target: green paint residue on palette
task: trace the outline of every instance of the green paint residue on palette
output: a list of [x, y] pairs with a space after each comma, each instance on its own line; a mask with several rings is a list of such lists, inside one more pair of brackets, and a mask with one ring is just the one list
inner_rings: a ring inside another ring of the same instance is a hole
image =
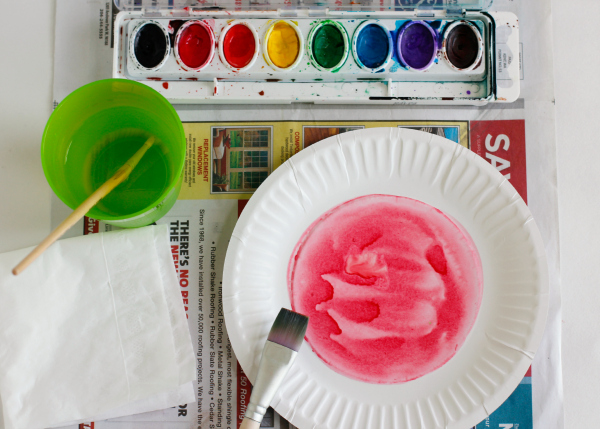
[[337, 72], [343, 65], [348, 57], [349, 49], [348, 37], [344, 28], [337, 22], [326, 20], [314, 27], [309, 36], [310, 55], [317, 67], [325, 71]]

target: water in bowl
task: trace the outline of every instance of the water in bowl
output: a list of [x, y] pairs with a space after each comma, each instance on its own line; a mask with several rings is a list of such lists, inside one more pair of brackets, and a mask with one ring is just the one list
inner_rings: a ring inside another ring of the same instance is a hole
[[[73, 135], [71, 143], [65, 157], [65, 174], [69, 177], [79, 177], [81, 181], [72, 190], [76, 199], [82, 201], [111, 177], [128, 161], [150, 136], [143, 128], [127, 127], [132, 118], [120, 118], [114, 111], [104, 123], [115, 131], [90, 129], [84, 125]], [[145, 154], [127, 179], [96, 205], [95, 209], [113, 216], [127, 216], [142, 210], [152, 204], [160, 202], [173, 174], [173, 169], [170, 165], [165, 146], [161, 144], [160, 136], [155, 136], [155, 143]], [[97, 135], [104, 135], [99, 140]]]

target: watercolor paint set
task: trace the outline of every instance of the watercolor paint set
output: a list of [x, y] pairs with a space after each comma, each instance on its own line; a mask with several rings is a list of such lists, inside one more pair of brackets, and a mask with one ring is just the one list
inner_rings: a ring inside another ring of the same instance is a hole
[[137, 80], [157, 90], [173, 103], [289, 103], [296, 102], [353, 104], [368, 103], [391, 104], [485, 104], [489, 102], [512, 102], [518, 98], [520, 87], [518, 18], [509, 12], [488, 12], [491, 0], [393, 0], [391, 5], [364, 0], [345, 5], [339, 1], [294, 4], [284, 0], [266, 3], [192, 0], [193, 1], [122, 0], [116, 3], [120, 11], [115, 21], [113, 77]]

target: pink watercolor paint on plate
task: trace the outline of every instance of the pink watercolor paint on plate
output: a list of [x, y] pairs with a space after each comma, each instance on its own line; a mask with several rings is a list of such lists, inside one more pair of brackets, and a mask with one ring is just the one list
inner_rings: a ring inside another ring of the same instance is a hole
[[432, 206], [413, 199], [388, 195], [370, 195], [351, 200], [332, 209], [312, 224], [303, 235], [295, 248], [288, 267], [288, 284], [293, 310], [311, 317], [306, 338], [317, 355], [335, 371], [351, 378], [371, 383], [389, 384], [410, 381], [435, 370], [452, 358], [464, 342], [474, 323], [481, 303], [483, 280], [481, 262], [473, 241], [464, 228], [451, 218]]

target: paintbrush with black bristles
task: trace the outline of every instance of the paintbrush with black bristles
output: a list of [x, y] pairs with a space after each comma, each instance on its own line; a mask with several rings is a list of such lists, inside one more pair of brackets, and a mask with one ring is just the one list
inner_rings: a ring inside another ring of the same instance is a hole
[[274, 322], [268, 336], [262, 355], [259, 368], [245, 416], [239, 429], [258, 429], [261, 422], [274, 396], [293, 363], [303, 342], [309, 319], [304, 315], [282, 308]]

